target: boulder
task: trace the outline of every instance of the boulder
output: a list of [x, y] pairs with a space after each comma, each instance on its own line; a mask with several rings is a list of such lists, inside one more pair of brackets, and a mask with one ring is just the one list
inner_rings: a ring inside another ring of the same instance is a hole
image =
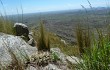
[[15, 23], [14, 26], [15, 31], [17, 36], [22, 36], [22, 35], [26, 37], [27, 39], [28, 40], [29, 40], [29, 36], [28, 38], [29, 32], [28, 27], [26, 25], [22, 23]]

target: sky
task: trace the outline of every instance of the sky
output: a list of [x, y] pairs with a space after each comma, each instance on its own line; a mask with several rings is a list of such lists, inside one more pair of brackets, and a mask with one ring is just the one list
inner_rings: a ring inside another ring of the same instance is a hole
[[[4, 0], [0, 0], [1, 1], [2, 1], [3, 4], [1, 4], [1, 2], [0, 3], [0, 13], [3, 14], [6, 12], [7, 15], [19, 14], [17, 13], [21, 14], [22, 12], [21, 7], [21, 5], [23, 9], [23, 13], [30, 13], [43, 12], [54, 11], [65, 10], [80, 9], [82, 8], [81, 5], [85, 6], [83, 7], [89, 8], [89, 5], [87, 0]], [[89, 0], [93, 7], [105, 7], [105, 6], [109, 5], [109, 0]]]

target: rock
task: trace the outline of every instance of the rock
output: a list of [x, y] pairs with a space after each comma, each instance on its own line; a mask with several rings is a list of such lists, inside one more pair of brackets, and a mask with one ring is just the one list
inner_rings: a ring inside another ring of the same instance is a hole
[[78, 57], [73, 56], [69, 56], [62, 53], [59, 48], [51, 48], [51, 52], [55, 52], [60, 59], [61, 60], [65, 63], [67, 64], [67, 60], [71, 62], [73, 64], [77, 64], [83, 61], [83, 60], [78, 58]]
[[22, 23], [15, 23], [14, 26], [15, 32], [16, 30], [16, 35], [18, 36], [22, 36], [22, 35], [26, 37], [28, 41], [29, 39], [28, 35], [29, 33], [28, 27], [24, 24]]
[[77, 64], [83, 61], [81, 60], [83, 59], [80, 59], [74, 56], [68, 56], [65, 58], [73, 64]]
[[66, 55], [65, 55], [61, 52], [59, 48], [52, 48], [50, 49], [52, 53], [56, 53], [56, 54], [60, 59], [61, 60], [65, 63], [66, 63]]
[[[51, 52], [39, 52], [35, 54], [31, 57], [32, 58], [30, 63], [33, 65], [33, 62], [34, 64], [38, 64], [36, 66], [39, 66], [40, 68], [39, 70], [69, 70], [67, 66], [66, 58], [63, 53], [62, 54], [59, 48], [51, 48]], [[53, 53], [57, 53], [58, 58], [60, 57], [60, 60], [58, 59], [58, 60], [56, 60], [56, 62], [54, 61], [54, 59], [53, 59], [52, 55], [53, 56]], [[52, 52], [52, 53], [51, 53]]]
[[31, 56], [31, 61], [29, 62], [33, 64], [34, 63], [38, 64], [36, 65], [38, 66], [43, 66], [43, 67], [47, 65], [48, 65], [48, 64], [51, 60], [50, 53], [48, 52], [37, 52]]
[[14, 27], [19, 26], [17, 25], [24, 27], [22, 28], [27, 28], [27, 26], [25, 24], [21, 23], [15, 23]]
[[51, 64], [46, 65], [48, 66], [42, 67], [38, 67], [36, 68], [32, 66], [28, 67], [27, 70], [64, 70], [59, 68], [58, 69], [57, 65]]
[[24, 52], [25, 50], [25, 53], [29, 56], [30, 56], [37, 51], [37, 48], [33, 47], [29, 45], [21, 38], [17, 36], [10, 35], [2, 33], [0, 33], [0, 61], [4, 63], [5, 61], [6, 63], [11, 61], [11, 55], [10, 57], [8, 50], [7, 52], [7, 47], [11, 49], [11, 50], [17, 54], [18, 53], [19, 55], [19, 51], [20, 51]]
[[16, 32], [17, 37], [18, 36], [22, 36], [20, 37], [25, 39], [23, 40], [26, 40], [29, 45], [34, 46], [35, 46], [35, 42], [36, 44], [35, 40], [34, 40], [32, 35], [34, 34], [31, 32], [29, 33], [28, 27], [24, 24], [22, 23], [16, 23], [14, 24], [14, 28]]
[[56, 66], [57, 65], [52, 64], [48, 64], [47, 66], [42, 69], [45, 70], [62, 70], [60, 69]]
[[[28, 62], [30, 63], [26, 65], [28, 65], [27, 70], [69, 70], [67, 66], [67, 61], [65, 60], [67, 60], [74, 64], [77, 64], [77, 62], [83, 61], [78, 58], [73, 56], [70, 56], [72, 57], [66, 55], [61, 52], [59, 48], [51, 48], [50, 51], [52, 52], [42, 52], [44, 51], [38, 52], [38, 51], [36, 47], [33, 47], [26, 43], [23, 39], [18, 36], [10, 35], [2, 33], [0, 33], [0, 62], [5, 65], [11, 62], [11, 60], [12, 60], [10, 55], [8, 51], [7, 52], [7, 47], [11, 49], [11, 50], [17, 54], [16, 56], [19, 56], [17, 55], [21, 53], [18, 51], [23, 51], [24, 53], [24, 50], [26, 55], [27, 53], [27, 57], [28, 55], [30, 59], [33, 55], [35, 53], [34, 57], [39, 60], [34, 61], [36, 60], [34, 60], [32, 58], [32, 63], [31, 60]], [[56, 53], [56, 54], [60, 59], [59, 61], [55, 63], [52, 61], [52, 56], [51, 58], [52, 53]], [[36, 61], [37, 61], [40, 63], [42, 64], [40, 65], [44, 64], [44, 66], [40, 66], [36, 65]]]
[[25, 70], [38, 70], [38, 69], [32, 66], [30, 66]]
[[33, 37], [33, 34], [31, 33], [30, 32], [28, 36], [29, 38], [28, 44], [32, 46], [36, 46], [36, 42]]

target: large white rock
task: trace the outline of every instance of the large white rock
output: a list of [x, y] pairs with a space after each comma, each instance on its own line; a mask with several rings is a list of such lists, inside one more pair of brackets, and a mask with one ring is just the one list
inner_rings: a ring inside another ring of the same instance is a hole
[[5, 34], [4, 33], [0, 33], [0, 61], [3, 62], [10, 62], [11, 60], [11, 55], [10, 57], [8, 50], [7, 52], [7, 47], [11, 49], [11, 50], [17, 54], [18, 52], [19, 54], [19, 50], [20, 51], [24, 52], [25, 50], [25, 53], [29, 56], [30, 56], [37, 51], [37, 48], [36, 47], [32, 47], [25, 42], [24, 40], [17, 36]]

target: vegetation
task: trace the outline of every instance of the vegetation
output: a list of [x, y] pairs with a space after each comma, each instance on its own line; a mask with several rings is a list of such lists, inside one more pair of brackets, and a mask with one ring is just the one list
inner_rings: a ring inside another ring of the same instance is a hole
[[[77, 44], [77, 45], [79, 48], [80, 53], [83, 54], [85, 50], [90, 49], [91, 45], [91, 39], [92, 39], [90, 35], [90, 29], [87, 28], [89, 27], [85, 28], [87, 27], [82, 27], [82, 26], [78, 24], [76, 30]], [[91, 34], [92, 34], [92, 33], [91, 32]]]
[[53, 52], [52, 55], [53, 59], [52, 57], [53, 61], [57, 62], [55, 61], [60, 60], [58, 56], [57, 57], [57, 53]]
[[2, 15], [2, 13], [0, 13], [0, 32], [6, 33], [9, 34], [14, 34], [13, 27], [13, 26], [12, 22], [7, 19], [7, 15], [6, 10], [2, 1], [3, 0], [0, 0], [0, 4], [2, 5], [3, 11], [5, 16]]
[[50, 51], [50, 46], [49, 35], [48, 37], [44, 31], [44, 27], [43, 23], [41, 23], [40, 30], [40, 36], [37, 42], [38, 50], [39, 51]]
[[6, 33], [9, 34], [14, 34], [13, 26], [12, 22], [6, 20], [0, 19], [0, 32]]
[[[72, 45], [68, 43], [67, 44], [65, 44], [61, 42], [61, 38], [54, 33], [52, 32], [48, 32], [48, 34], [47, 34], [47, 32], [45, 32], [45, 35], [47, 37], [47, 40], [48, 40], [48, 36], [49, 36], [49, 41], [50, 41], [50, 48], [56, 48], [56, 47], [60, 48], [61, 51], [62, 51], [64, 54], [66, 54], [66, 55], [71, 55], [72, 56], [72, 55], [79, 56], [79, 50], [78, 48], [77, 45]], [[37, 43], [39, 42], [39, 39], [41, 35], [40, 34], [41, 34], [40, 30], [39, 30], [40, 28], [37, 30], [34, 28], [31, 29], [33, 33], [34, 39], [36, 39]], [[47, 36], [47, 35], [49, 35]], [[69, 50], [69, 51], [68, 51]]]
[[102, 32], [103, 31], [98, 30], [98, 40], [94, 38], [94, 43], [93, 43], [91, 48], [89, 50], [85, 50], [85, 54], [84, 52], [82, 59], [83, 59], [83, 62], [80, 63], [78, 67], [80, 70], [110, 70], [110, 65], [109, 67], [110, 61], [109, 63], [110, 59], [110, 42], [108, 38], [108, 35], [104, 36]]

